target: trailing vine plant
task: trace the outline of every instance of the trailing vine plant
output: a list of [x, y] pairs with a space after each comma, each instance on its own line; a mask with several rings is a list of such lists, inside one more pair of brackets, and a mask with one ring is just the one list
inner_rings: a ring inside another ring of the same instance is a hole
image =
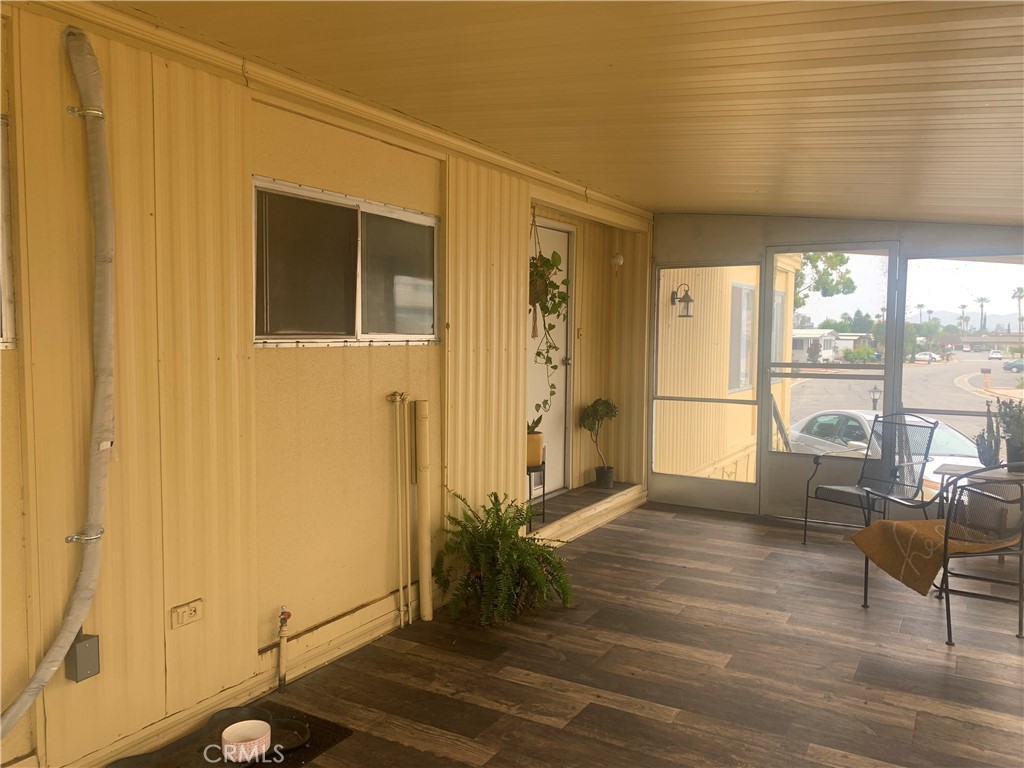
[[531, 223], [535, 251], [529, 262], [529, 311], [532, 316], [532, 338], [538, 340], [534, 355], [534, 361], [545, 366], [548, 388], [547, 396], [539, 403], [535, 404], [536, 413], [548, 412], [551, 407], [551, 400], [558, 390], [552, 378], [560, 366], [554, 359], [559, 348], [552, 335], [558, 321], [567, 319], [569, 281], [567, 277], [559, 278], [562, 272], [562, 256], [555, 251], [545, 256], [541, 247], [534, 208], [532, 212]]

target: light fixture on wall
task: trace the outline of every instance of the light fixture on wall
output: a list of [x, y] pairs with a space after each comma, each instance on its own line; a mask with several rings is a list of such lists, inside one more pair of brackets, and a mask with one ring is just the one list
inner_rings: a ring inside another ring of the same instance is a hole
[[617, 277], [619, 269], [624, 263], [624, 257], [622, 253], [616, 252], [611, 258], [611, 262], [615, 270], [615, 274]]
[[877, 385], [874, 385], [868, 393], [871, 398], [872, 402], [872, 411], [878, 411], [878, 402], [883, 392], [879, 389]]
[[680, 317], [689, 318], [693, 317], [693, 305], [694, 301], [689, 292], [689, 287], [687, 283], [682, 283], [671, 293], [671, 304], [674, 306], [679, 305], [678, 316]]

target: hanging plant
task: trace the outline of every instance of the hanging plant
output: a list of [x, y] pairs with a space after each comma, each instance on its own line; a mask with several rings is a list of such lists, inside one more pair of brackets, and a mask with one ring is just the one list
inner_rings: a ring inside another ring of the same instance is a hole
[[558, 321], [567, 319], [569, 281], [567, 277], [559, 279], [562, 272], [562, 256], [553, 250], [547, 257], [542, 251], [534, 212], [531, 222], [535, 251], [529, 265], [529, 311], [532, 315], [532, 338], [538, 340], [534, 355], [534, 361], [545, 366], [548, 386], [548, 396], [534, 407], [537, 413], [548, 412], [551, 407], [551, 400], [558, 390], [552, 378], [559, 366], [554, 360], [559, 348], [552, 335]]

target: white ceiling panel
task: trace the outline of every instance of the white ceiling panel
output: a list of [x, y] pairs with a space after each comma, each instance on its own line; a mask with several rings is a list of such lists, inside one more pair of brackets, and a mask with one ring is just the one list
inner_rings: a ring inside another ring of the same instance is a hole
[[133, 2], [108, 5], [322, 86], [395, 111], [654, 212], [731, 213], [1010, 224], [1024, 222], [1024, 2], [752, 2]]

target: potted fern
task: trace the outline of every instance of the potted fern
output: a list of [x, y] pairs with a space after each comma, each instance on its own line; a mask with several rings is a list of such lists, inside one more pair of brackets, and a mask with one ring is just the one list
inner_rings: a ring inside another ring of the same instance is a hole
[[446, 515], [449, 527], [444, 545], [436, 556], [433, 567], [434, 580], [445, 597], [449, 597], [448, 607], [452, 618], [458, 617], [465, 608], [476, 608], [482, 626], [516, 619], [525, 611], [557, 597], [565, 608], [570, 606], [572, 591], [564, 561], [545, 540], [522, 535], [522, 531], [532, 517], [532, 509], [491, 491], [487, 496], [488, 502], [476, 512], [462, 495], [454, 494], [464, 508], [459, 515]]
[[597, 487], [608, 489], [613, 488], [614, 476], [613, 467], [607, 465], [606, 461], [599, 442], [601, 429], [606, 421], [618, 416], [618, 408], [611, 400], [599, 398], [583, 408], [580, 415], [579, 425], [590, 433], [591, 438], [595, 445], [601, 464], [596, 467]]

